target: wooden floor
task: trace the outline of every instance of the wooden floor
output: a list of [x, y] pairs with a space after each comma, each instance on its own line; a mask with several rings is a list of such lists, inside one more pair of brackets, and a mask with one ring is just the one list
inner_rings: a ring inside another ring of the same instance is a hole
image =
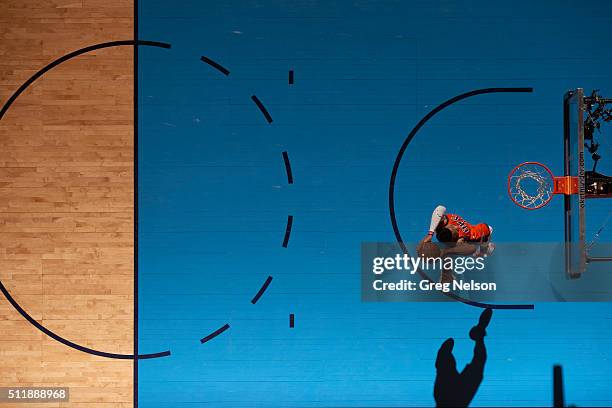
[[[38, 321], [61, 336], [81, 345], [109, 352], [132, 354], [133, 345], [133, 47], [122, 47], [102, 50], [73, 59], [55, 68], [36, 81], [15, 103], [0, 122], [0, 279], [16, 300]], [[71, 51], [96, 43], [133, 38], [133, 0], [3, 0], [0, 9], [0, 106], [31, 75], [53, 60]], [[117, 360], [94, 356], [69, 348], [46, 336], [21, 317], [0, 293], [0, 386], [70, 386], [71, 402], [43, 404], [39, 406], [103, 407], [132, 407], [133, 371], [132, 360]]]

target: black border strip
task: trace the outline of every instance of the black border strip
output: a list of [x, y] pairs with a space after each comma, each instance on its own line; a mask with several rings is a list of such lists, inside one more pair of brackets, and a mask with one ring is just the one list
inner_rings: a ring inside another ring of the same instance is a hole
[[256, 95], [252, 95], [251, 98], [253, 101], [255, 103], [266, 119], [268, 123], [272, 123], [274, 121], [273, 120], [270, 114], [263, 104]]
[[201, 56], [201, 61], [211, 66], [216, 69], [222, 73], [226, 76], [230, 74], [229, 70], [213, 60], [205, 56]]
[[272, 282], [273, 278], [272, 276], [268, 276], [266, 280], [262, 286], [256, 294], [251, 301], [252, 304], [256, 304], [258, 300], [259, 300], [266, 290], [270, 284]]
[[[408, 146], [416, 134], [424, 124], [436, 114], [445, 108], [461, 100], [477, 95], [492, 93], [527, 92], [532, 92], [534, 88], [528, 87], [519, 87], [517, 88], [487, 88], [475, 90], [458, 95], [440, 104], [421, 119], [408, 135], [401, 146], [394, 163], [391, 175], [389, 187], [389, 210], [392, 227], [397, 240], [404, 253], [409, 254], [401, 236], [397, 223], [395, 210], [394, 195], [395, 185], [397, 173], [403, 156]], [[484, 308], [499, 309], [534, 309], [534, 304], [490, 304], [473, 301], [464, 298], [452, 292], [441, 292], [456, 300], [472, 306]], [[417, 270], [421, 277], [429, 282], [433, 282], [426, 273], [419, 268]]]
[[[133, 173], [134, 193], [133, 197], [134, 237], [134, 246], [133, 309], [133, 353], [136, 357], [139, 352], [139, 264], [138, 251], [139, 253], [139, 244], [138, 239], [139, 233], [139, 196], [138, 192], [139, 166], [139, 62], [139, 50], [136, 45], [133, 50], [133, 88], [134, 92], [133, 99], [134, 128], [133, 153], [134, 168]], [[133, 407], [138, 408], [139, 404], [139, 363], [137, 357], [133, 362]], [[139, 38], [139, 4], [140, 0], [134, 0], [134, 32], [133, 37], [136, 42]]]
[[226, 323], [226, 324], [215, 331], [206, 336], [200, 340], [201, 344], [203, 344], [211, 340], [230, 328], [230, 325]]
[[287, 223], [284, 237], [282, 245], [285, 248], [287, 248], [292, 228], [293, 220], [293, 216], [289, 214], [287, 221]]
[[293, 184], [293, 178], [292, 171], [287, 151], [283, 151], [282, 154], [285, 166], [285, 168], [287, 175], [288, 184]]
[[289, 85], [293, 85], [294, 83], [294, 72], [293, 70], [289, 70], [288, 77], [288, 83]]

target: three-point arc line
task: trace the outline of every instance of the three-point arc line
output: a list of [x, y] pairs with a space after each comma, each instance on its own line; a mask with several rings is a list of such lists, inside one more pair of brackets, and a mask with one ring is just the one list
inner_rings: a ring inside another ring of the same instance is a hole
[[229, 70], [213, 60], [205, 56], [201, 56], [201, 61], [211, 66], [227, 76], [231, 73]]
[[230, 325], [226, 323], [225, 325], [201, 339], [200, 342], [203, 344], [211, 340], [230, 328]]
[[255, 103], [266, 119], [268, 123], [272, 123], [274, 121], [273, 120], [270, 114], [263, 104], [256, 95], [252, 95], [251, 98], [253, 101]]

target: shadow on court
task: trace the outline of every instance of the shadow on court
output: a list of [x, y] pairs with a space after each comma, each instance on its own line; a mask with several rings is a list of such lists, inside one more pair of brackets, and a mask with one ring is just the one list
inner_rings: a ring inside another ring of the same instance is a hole
[[438, 351], [435, 365], [437, 372], [434, 387], [434, 396], [437, 407], [467, 407], [474, 397], [483, 379], [483, 373], [487, 357], [484, 339], [486, 335], [486, 329], [492, 317], [492, 309], [485, 309], [481, 315], [478, 324], [471, 329], [469, 335], [475, 343], [473, 360], [460, 372], [456, 369], [456, 361], [453, 355], [454, 340], [450, 338], [445, 341]]
[[[454, 340], [450, 338], [443, 342], [438, 352], [435, 365], [437, 372], [434, 387], [434, 396], [437, 407], [468, 407], [476, 394], [483, 379], [484, 369], [487, 357], [486, 348], [484, 341], [486, 334], [486, 329], [492, 317], [492, 309], [485, 309], [481, 314], [478, 324], [470, 329], [469, 336], [475, 343], [472, 361], [459, 373], [456, 367], [456, 361], [453, 355]], [[553, 407], [565, 408], [564, 388], [562, 367], [556, 364], [553, 368]]]

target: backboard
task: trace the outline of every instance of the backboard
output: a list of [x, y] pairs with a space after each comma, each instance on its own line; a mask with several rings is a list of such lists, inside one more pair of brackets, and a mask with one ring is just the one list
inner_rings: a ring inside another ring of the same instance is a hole
[[584, 137], [584, 92], [582, 88], [565, 93], [563, 102], [564, 110], [564, 176], [577, 177], [578, 187], [578, 194], [570, 194], [564, 195], [565, 237], [565, 261], [567, 278], [577, 279], [585, 272], [587, 261], [585, 230], [585, 198]]

